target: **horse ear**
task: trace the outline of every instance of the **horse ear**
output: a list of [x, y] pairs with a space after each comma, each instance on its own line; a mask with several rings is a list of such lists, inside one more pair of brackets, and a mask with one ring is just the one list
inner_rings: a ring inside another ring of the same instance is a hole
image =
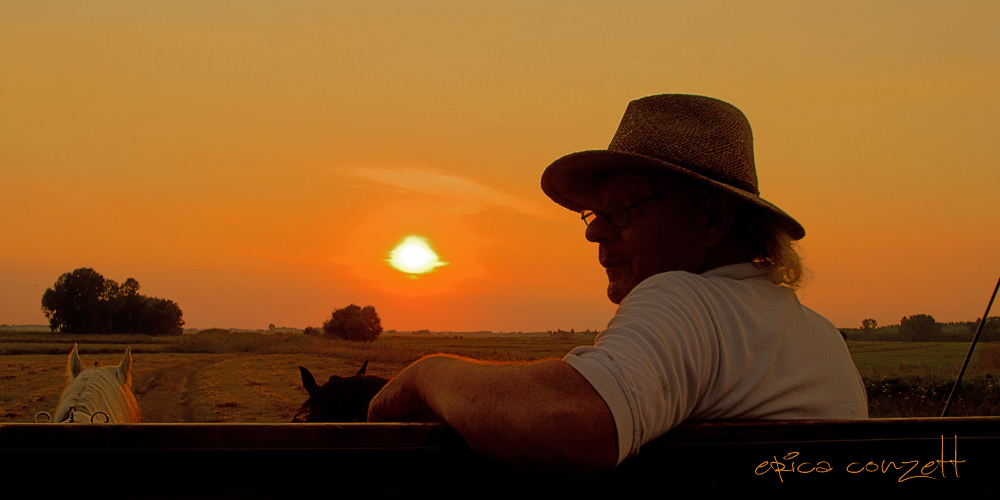
[[117, 373], [121, 383], [125, 384], [129, 383], [131, 379], [130, 376], [132, 361], [131, 352], [130, 347], [127, 347], [121, 363], [117, 368]]
[[359, 370], [356, 375], [358, 376], [362, 376], [366, 374], [366, 371], [369, 361], [366, 360], [362, 366]]
[[74, 346], [69, 356], [68, 363], [68, 375], [71, 380], [76, 378], [84, 369], [83, 363], [78, 354], [78, 347], [75, 343]]
[[300, 371], [303, 385], [307, 392], [312, 397], [316, 397], [319, 393], [319, 387], [310, 371], [304, 367], [299, 366]]

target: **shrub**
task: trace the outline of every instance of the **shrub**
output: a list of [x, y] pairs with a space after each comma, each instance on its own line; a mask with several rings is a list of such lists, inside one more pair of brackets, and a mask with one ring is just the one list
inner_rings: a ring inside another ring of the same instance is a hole
[[346, 340], [371, 342], [377, 339], [382, 331], [381, 321], [373, 306], [360, 307], [351, 303], [349, 306], [333, 311], [331, 318], [323, 323], [323, 329], [328, 336], [341, 338]]

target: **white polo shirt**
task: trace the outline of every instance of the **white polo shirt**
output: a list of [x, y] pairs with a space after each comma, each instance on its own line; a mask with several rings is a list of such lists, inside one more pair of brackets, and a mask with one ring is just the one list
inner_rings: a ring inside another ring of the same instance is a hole
[[639, 451], [639, 447], [686, 420], [867, 419], [867, 399], [862, 380], [840, 333], [828, 320], [801, 304], [793, 291], [764, 279], [765, 270], [750, 263], [724, 266], [698, 275], [685, 272], [667, 272], [647, 278], [626, 296], [607, 328], [596, 337], [594, 346], [577, 347], [563, 358], [589, 381], [611, 409], [617, 429], [620, 462]]

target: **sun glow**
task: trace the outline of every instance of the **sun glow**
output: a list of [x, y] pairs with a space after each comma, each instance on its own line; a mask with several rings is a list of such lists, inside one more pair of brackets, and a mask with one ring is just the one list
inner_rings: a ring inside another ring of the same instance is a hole
[[413, 275], [426, 273], [432, 271], [437, 267], [445, 265], [448, 263], [440, 261], [438, 256], [433, 250], [426, 239], [418, 236], [407, 236], [390, 253], [388, 261], [391, 266], [399, 271]]

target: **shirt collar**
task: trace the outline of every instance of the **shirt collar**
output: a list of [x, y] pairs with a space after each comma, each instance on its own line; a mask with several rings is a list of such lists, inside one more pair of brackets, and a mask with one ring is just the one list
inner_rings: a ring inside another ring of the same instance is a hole
[[707, 278], [714, 277], [721, 277], [739, 280], [761, 277], [768, 273], [767, 267], [752, 263], [737, 263], [723, 266], [711, 269], [700, 275]]

